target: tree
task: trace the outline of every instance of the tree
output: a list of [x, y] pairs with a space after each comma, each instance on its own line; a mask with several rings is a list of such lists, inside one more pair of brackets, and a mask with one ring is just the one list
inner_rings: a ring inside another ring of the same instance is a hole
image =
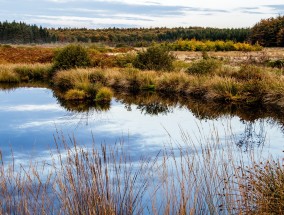
[[174, 57], [165, 47], [157, 46], [153, 46], [151, 47], [150, 47], [145, 51], [138, 52], [137, 56], [133, 64], [134, 66], [135, 67], [144, 70], [171, 70], [173, 69], [173, 65]]
[[78, 67], [87, 67], [91, 64], [89, 56], [86, 49], [83, 47], [79, 45], [75, 45], [71, 44], [72, 45], [69, 45], [64, 48], [57, 53], [54, 59], [54, 64], [53, 69], [56, 70], [65, 70]]

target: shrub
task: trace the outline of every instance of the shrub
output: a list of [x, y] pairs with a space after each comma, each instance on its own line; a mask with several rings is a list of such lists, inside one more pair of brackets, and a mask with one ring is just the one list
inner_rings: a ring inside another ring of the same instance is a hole
[[202, 75], [209, 74], [214, 72], [221, 67], [222, 63], [218, 60], [209, 58], [210, 59], [202, 59], [196, 62], [193, 62], [189, 68], [188, 67], [187, 71], [189, 74]]
[[113, 93], [111, 89], [107, 87], [103, 87], [99, 89], [97, 94], [95, 100], [99, 102], [107, 102], [111, 101], [112, 96], [113, 98]]
[[251, 65], [245, 65], [241, 67], [240, 70], [232, 74], [232, 76], [238, 79], [243, 80], [252, 80], [250, 79], [257, 80], [261, 80], [265, 78], [265, 73], [264, 73], [262, 68], [260, 67], [255, 66]]
[[67, 100], [83, 100], [86, 96], [85, 92], [81, 90], [75, 89], [70, 89], [72, 90], [68, 90], [64, 97]]
[[173, 69], [173, 65], [174, 57], [165, 47], [157, 46], [154, 46], [150, 47], [145, 51], [138, 52], [137, 56], [133, 64], [134, 66], [135, 67], [144, 70], [161, 70], [165, 71], [168, 70], [168, 71]]
[[122, 67], [123, 68], [127, 67], [131, 67], [133, 64], [136, 58], [136, 55], [132, 53], [127, 53], [125, 54], [121, 54], [116, 56], [116, 63], [118, 67]]
[[57, 53], [54, 59], [54, 70], [65, 70], [78, 67], [86, 67], [90, 66], [90, 59], [86, 49], [79, 45], [75, 45], [71, 44], [72, 45], [69, 45], [64, 48]]
[[280, 69], [284, 68], [284, 60], [283, 60], [277, 59], [279, 60], [270, 61], [268, 62], [268, 66], [275, 68], [275, 67]]

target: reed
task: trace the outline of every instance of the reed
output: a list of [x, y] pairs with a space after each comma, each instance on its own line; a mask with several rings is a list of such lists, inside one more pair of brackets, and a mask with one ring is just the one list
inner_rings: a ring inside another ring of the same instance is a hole
[[159, 152], [155, 155], [142, 155], [133, 161], [133, 156], [127, 152], [122, 141], [112, 146], [97, 146], [94, 142], [92, 147], [80, 146], [74, 137], [66, 138], [59, 133], [55, 136], [56, 150], [50, 152], [50, 157], [45, 161], [34, 161], [27, 165], [18, 165], [15, 159], [9, 164], [4, 163], [0, 152], [0, 199], [1, 214], [157, 214], [283, 214], [283, 201], [284, 171], [283, 161], [271, 158], [267, 161], [258, 157], [252, 152], [244, 154], [241, 150], [237, 148], [232, 139], [221, 142], [218, 136], [218, 131], [213, 129], [211, 135], [207, 136], [201, 134], [194, 137], [186, 132], [181, 130], [182, 141], [177, 143], [172, 140]]

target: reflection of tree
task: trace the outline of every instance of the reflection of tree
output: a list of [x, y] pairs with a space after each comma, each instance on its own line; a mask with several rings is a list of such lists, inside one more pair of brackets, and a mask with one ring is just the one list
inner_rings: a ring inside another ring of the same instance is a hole
[[141, 114], [142, 113], [144, 112], [145, 114], [156, 115], [163, 114], [165, 115], [171, 112], [173, 112], [173, 109], [169, 106], [162, 104], [158, 102], [154, 102], [154, 103], [147, 104], [143, 104], [143, 103], [138, 105], [137, 109], [141, 110]]
[[165, 115], [172, 112], [175, 107], [177, 106], [178, 102], [177, 97], [173, 98], [166, 96], [160, 95], [156, 93], [143, 92], [145, 93], [136, 94], [135, 93], [125, 94], [117, 94], [116, 96], [119, 101], [124, 104], [126, 109], [129, 111], [133, 110], [132, 109], [132, 104], [133, 104], [137, 105], [137, 109], [141, 111], [141, 113], [152, 115], [157, 115], [161, 114]]
[[238, 140], [237, 145], [239, 147], [244, 148], [244, 151], [247, 151], [254, 148], [255, 146], [258, 147], [262, 146], [264, 145], [266, 133], [265, 132], [264, 119], [260, 119], [262, 120], [259, 120], [259, 130], [256, 129], [256, 125], [255, 123], [250, 121], [244, 122], [245, 124], [245, 129], [243, 134], [242, 134], [240, 139]]

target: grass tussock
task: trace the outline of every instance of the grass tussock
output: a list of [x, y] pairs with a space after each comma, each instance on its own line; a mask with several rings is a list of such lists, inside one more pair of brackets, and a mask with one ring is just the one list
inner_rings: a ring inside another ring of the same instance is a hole
[[249, 66], [245, 65], [239, 68], [230, 68], [217, 65], [218, 69], [216, 71], [201, 75], [193, 73], [191, 74], [185, 71], [171, 72], [143, 71], [132, 68], [121, 68], [103, 69], [105, 70], [95, 68], [91, 69], [77, 69], [59, 72], [53, 79], [54, 86], [58, 87], [60, 90], [65, 91], [72, 89], [77, 89], [85, 91], [87, 98], [94, 98], [100, 87], [109, 87], [119, 91], [130, 92], [154, 91], [171, 95], [193, 96], [196, 98], [215, 101], [254, 104], [267, 104], [272, 103], [280, 106], [284, 100], [283, 93], [284, 86], [282, 80], [283, 80], [282, 73], [275, 69], [253, 66]]
[[284, 214], [284, 165], [283, 160], [273, 161], [268, 161], [259, 163], [255, 163], [251, 166], [247, 167], [244, 169], [239, 169], [239, 173], [240, 179], [239, 184], [240, 190], [244, 200], [243, 204], [245, 209], [246, 214]]
[[20, 78], [18, 74], [10, 70], [3, 68], [5, 69], [1, 69], [0, 72], [0, 82], [3, 83], [18, 83], [20, 80]]
[[111, 89], [107, 87], [103, 87], [99, 89], [96, 95], [95, 101], [102, 102], [110, 102], [113, 96], [113, 93]]
[[84, 100], [86, 96], [85, 92], [81, 90], [75, 89], [71, 89], [67, 91], [64, 97], [67, 100]]

